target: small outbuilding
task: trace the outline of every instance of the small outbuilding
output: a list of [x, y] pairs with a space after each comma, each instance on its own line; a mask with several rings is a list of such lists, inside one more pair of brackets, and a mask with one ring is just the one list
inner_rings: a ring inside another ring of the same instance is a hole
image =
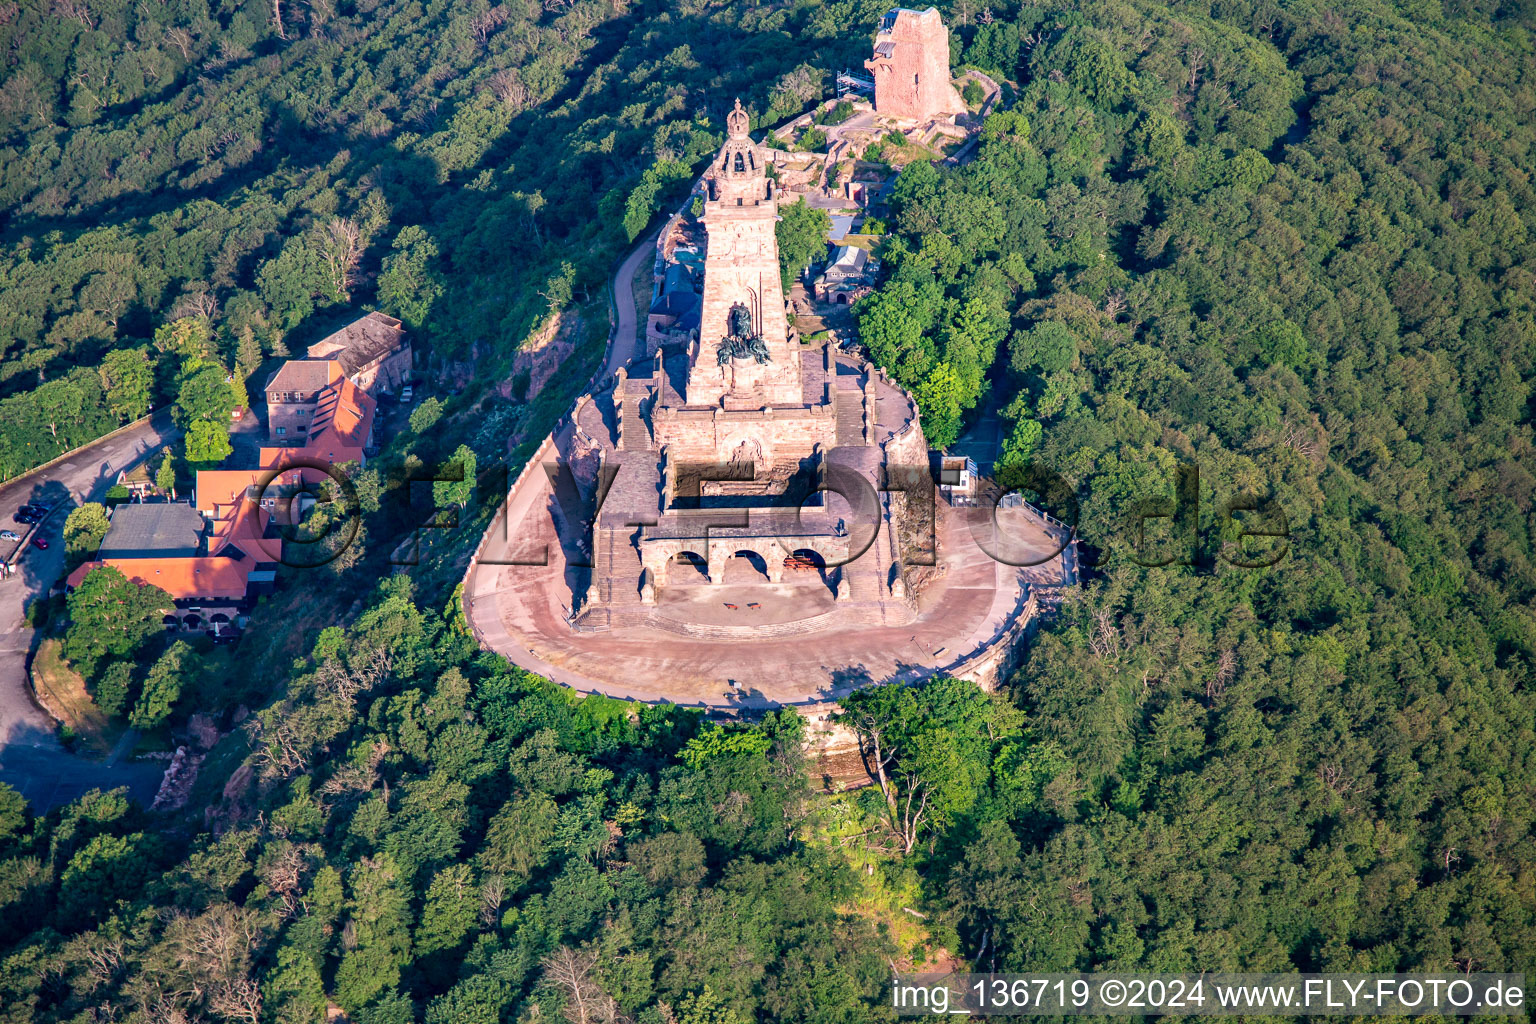
[[854, 246], [840, 246], [834, 250], [830, 261], [822, 273], [814, 280], [813, 293], [818, 301], [839, 304], [850, 304], [871, 291], [878, 271], [878, 261], [872, 258], [867, 250]]

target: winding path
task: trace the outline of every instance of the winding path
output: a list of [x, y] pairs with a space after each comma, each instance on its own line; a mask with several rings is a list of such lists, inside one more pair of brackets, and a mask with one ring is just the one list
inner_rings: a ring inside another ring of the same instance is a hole
[[603, 377], [611, 376], [621, 367], [627, 365], [634, 357], [638, 340], [638, 326], [632, 279], [643, 260], [655, 258], [657, 232], [650, 232], [621, 263], [611, 283], [611, 290], [616, 311], [616, 322], [610, 333], [608, 355], [603, 370]]

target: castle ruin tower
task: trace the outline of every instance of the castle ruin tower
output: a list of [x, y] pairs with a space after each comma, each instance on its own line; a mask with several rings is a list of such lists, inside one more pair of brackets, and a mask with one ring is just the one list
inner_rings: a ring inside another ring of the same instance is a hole
[[874, 56], [864, 63], [875, 80], [875, 111], [889, 117], [926, 121], [966, 112], [966, 108], [950, 77], [948, 32], [938, 11], [931, 7], [922, 12], [901, 8], [892, 9], [882, 19], [876, 39]]
[[749, 137], [749, 118], [738, 102], [727, 118], [728, 138], [706, 175], [707, 193], [701, 218], [707, 233], [700, 329], [691, 359], [685, 399], [690, 406], [723, 404], [729, 408], [761, 408], [773, 405], [798, 405], [802, 403], [801, 356], [789, 340], [775, 231], [778, 215], [773, 185], [766, 176], [766, 152]]

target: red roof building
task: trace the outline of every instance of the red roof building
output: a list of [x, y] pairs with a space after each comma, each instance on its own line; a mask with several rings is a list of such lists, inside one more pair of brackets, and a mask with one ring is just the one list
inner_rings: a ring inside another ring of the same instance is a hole
[[[335, 465], [350, 461], [365, 462], [366, 450], [372, 447], [376, 400], [346, 376], [342, 363], [336, 360], [289, 360], [277, 371], [267, 386], [269, 440], [278, 445], [295, 447]], [[263, 449], [262, 465], [273, 464], [265, 453], [276, 449]]]
[[165, 617], [168, 628], [198, 628], [206, 622], [224, 622], [275, 584], [275, 570], [282, 553], [282, 537], [267, 535], [269, 524], [296, 525], [316, 499], [318, 491], [332, 479], [326, 468], [349, 462], [365, 463], [373, 438], [377, 402], [345, 374], [342, 363], [335, 360], [290, 360], [268, 383], [269, 415], [292, 425], [293, 434], [272, 427], [277, 439], [296, 443], [260, 449], [259, 469], [199, 471], [192, 509], [183, 504], [125, 504], [113, 511], [118, 528], [109, 530], [99, 558], [73, 571], [65, 583], [73, 589], [94, 568], [109, 564], [131, 579], [166, 589], [178, 607], [177, 614]]
[[[227, 621], [275, 583], [275, 568], [281, 549], [281, 539], [265, 537], [268, 515], [247, 497], [226, 508], [226, 518], [215, 520], [199, 539], [197, 553], [189, 555], [179, 548], [157, 556], [148, 550], [138, 551], [133, 557], [105, 557], [80, 565], [66, 580], [67, 587], [76, 588], [89, 572], [106, 564], [137, 583], [157, 585], [171, 596], [178, 613], [166, 616], [169, 627], [199, 628], [217, 613]], [[156, 505], [120, 505], [113, 515], [137, 519], [147, 510], [185, 508], [179, 505], [160, 504]]]

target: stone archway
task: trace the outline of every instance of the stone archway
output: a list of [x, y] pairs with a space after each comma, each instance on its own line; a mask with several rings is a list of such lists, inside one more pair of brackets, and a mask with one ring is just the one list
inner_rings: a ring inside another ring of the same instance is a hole
[[708, 544], [700, 539], [684, 539], [678, 538], [643, 544], [641, 554], [643, 585], [654, 589], [668, 584], [675, 576], [685, 582], [696, 582], [695, 571], [707, 580], [714, 581], [714, 568], [709, 559], [710, 554]]
[[685, 549], [677, 552], [669, 561], [668, 582], [696, 582], [709, 579], [709, 567], [707, 557], [699, 552]]
[[[759, 582], [768, 581], [770, 577], [769, 570], [769, 561], [765, 556], [752, 548], [744, 548], [734, 551], [731, 555], [731, 561], [735, 563], [744, 563], [751, 568], [755, 581]], [[740, 576], [740, 565], [735, 575]], [[726, 571], [731, 572], [729, 564]]]
[[[643, 590], [648, 587], [652, 593], [675, 578], [681, 581], [696, 582], [693, 572], [704, 572], [709, 582], [715, 586], [724, 582], [728, 564], [737, 558], [747, 561], [756, 572], [756, 581], [783, 583], [787, 572], [807, 563], [825, 579], [830, 566], [842, 564], [850, 555], [848, 537], [812, 534], [785, 538], [769, 536], [727, 536], [712, 538], [656, 538], [642, 541], [641, 557], [644, 573]], [[753, 582], [744, 576], [736, 582]]]

